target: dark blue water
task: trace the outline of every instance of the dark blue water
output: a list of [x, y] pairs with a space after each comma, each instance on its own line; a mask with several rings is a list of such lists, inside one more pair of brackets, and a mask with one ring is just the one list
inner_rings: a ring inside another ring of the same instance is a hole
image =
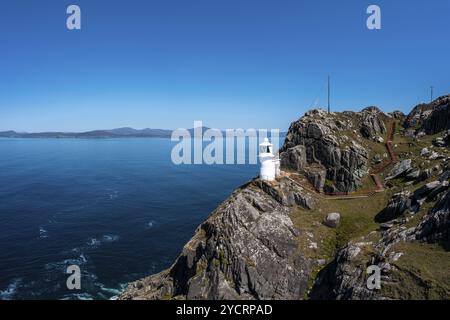
[[[177, 166], [172, 164], [170, 154], [173, 143], [166, 139], [0, 139], [0, 299], [107, 299], [117, 295], [127, 282], [158, 272], [170, 266], [197, 227], [219, 203], [225, 199], [235, 188], [257, 175], [258, 167], [253, 165], [185, 165]], [[66, 268], [73, 264], [79, 265], [82, 272], [81, 291], [69, 291], [66, 286]]]

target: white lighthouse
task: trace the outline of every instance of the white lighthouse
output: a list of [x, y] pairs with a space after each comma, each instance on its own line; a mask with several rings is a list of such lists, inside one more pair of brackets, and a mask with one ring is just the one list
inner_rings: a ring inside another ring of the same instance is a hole
[[275, 180], [275, 177], [279, 175], [279, 166], [280, 162], [278, 157], [273, 154], [273, 146], [266, 137], [263, 142], [259, 145], [259, 157], [261, 165], [260, 172], [260, 179], [267, 181], [271, 181]]

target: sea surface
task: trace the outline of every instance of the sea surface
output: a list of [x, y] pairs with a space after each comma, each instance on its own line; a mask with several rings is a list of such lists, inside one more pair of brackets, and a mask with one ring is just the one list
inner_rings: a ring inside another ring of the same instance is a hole
[[[128, 282], [161, 271], [172, 264], [184, 245], [192, 236], [196, 228], [233, 190], [258, 174], [258, 165], [173, 165], [171, 159], [171, 150], [175, 143], [168, 139], [148, 138], [125, 138], [121, 139], [0, 139], [0, 299], [111, 299], [118, 295]], [[69, 291], [66, 285], [67, 276], [66, 271], [69, 265], [78, 265], [81, 270], [81, 290]]]

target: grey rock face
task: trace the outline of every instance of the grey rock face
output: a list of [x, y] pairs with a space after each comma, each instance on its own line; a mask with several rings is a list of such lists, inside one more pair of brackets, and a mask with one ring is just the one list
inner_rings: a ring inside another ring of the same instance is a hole
[[448, 96], [442, 97], [435, 101], [433, 105], [433, 111], [430, 116], [425, 119], [422, 126], [427, 134], [434, 134], [446, 130], [450, 129], [450, 95]]
[[309, 170], [305, 172], [305, 175], [311, 183], [316, 189], [316, 190], [323, 191], [326, 180], [327, 172], [324, 168], [320, 169], [315, 168]]
[[412, 168], [411, 163], [411, 159], [407, 159], [395, 164], [395, 165], [390, 172], [389, 176], [385, 179], [388, 180], [390, 180], [401, 177], [402, 176], [407, 174]]
[[421, 171], [418, 168], [417, 170], [411, 171], [411, 172], [407, 174], [405, 178], [409, 180], [415, 180], [419, 178], [420, 176]]
[[372, 300], [381, 299], [378, 290], [369, 290], [366, 285], [366, 265], [355, 264], [354, 260], [357, 258], [361, 251], [360, 245], [353, 243], [349, 243], [347, 247], [339, 251], [334, 261], [321, 272], [312, 290], [311, 295], [311, 299], [328, 300]]
[[[367, 266], [377, 266], [381, 272], [381, 279], [385, 286], [390, 280], [390, 274], [394, 268], [390, 264], [401, 258], [404, 253], [390, 251], [391, 246], [398, 242], [414, 241], [415, 237], [415, 228], [408, 229], [402, 226], [393, 227], [400, 221], [394, 221], [384, 227], [385, 231], [381, 232], [381, 239], [376, 242], [367, 241], [357, 242], [351, 242], [345, 247], [339, 251], [334, 261], [321, 271], [311, 293], [312, 299], [326, 299], [367, 300], [390, 299], [382, 295], [382, 290], [372, 290], [367, 287]], [[362, 240], [368, 238], [364, 236]]]
[[276, 184], [263, 181], [258, 182], [259, 187], [263, 190], [274, 199], [284, 206], [291, 207], [296, 205], [302, 207], [306, 209], [313, 209], [316, 204], [316, 199], [306, 190], [298, 185], [293, 183], [287, 179], [280, 179], [279, 183]]
[[282, 167], [303, 172], [317, 189], [321, 190], [327, 180], [332, 183], [334, 190], [343, 192], [356, 190], [361, 185], [363, 177], [368, 174], [368, 151], [364, 146], [365, 140], [359, 133], [367, 135], [374, 135], [375, 140], [386, 131], [384, 120], [387, 116], [375, 108], [367, 108], [361, 112], [327, 113], [321, 110], [315, 110], [308, 112], [299, 120], [292, 123], [286, 137], [284, 145], [280, 150], [280, 154]]
[[251, 183], [235, 193], [214, 211], [210, 217], [199, 227], [194, 236], [185, 246], [181, 254], [171, 268], [160, 273], [130, 284], [120, 299], [162, 299], [166, 298], [185, 299], [302, 299], [307, 286], [313, 262], [303, 257], [297, 250], [297, 238], [298, 233], [288, 215], [289, 209], [259, 187], [257, 183]]
[[338, 213], [329, 213], [324, 220], [323, 224], [324, 223], [327, 226], [331, 228], [335, 228], [339, 225], [340, 221], [340, 214]]
[[404, 125], [406, 128], [415, 127], [419, 127], [423, 124], [424, 120], [428, 118], [430, 115], [432, 111], [432, 107], [427, 104], [419, 104], [409, 113], [405, 120]]
[[419, 178], [420, 181], [424, 181], [430, 178], [432, 174], [432, 173], [431, 169], [425, 169], [421, 174]]
[[378, 137], [386, 132], [386, 128], [384, 122], [379, 115], [381, 112], [378, 108], [374, 107], [366, 108], [362, 111], [362, 123], [360, 131], [362, 135], [366, 138], [374, 140]]
[[425, 201], [429, 201], [434, 199], [441, 193], [445, 191], [449, 188], [449, 182], [445, 180], [446, 181], [434, 181], [424, 185], [413, 192], [406, 191], [395, 194], [390, 200], [388, 204], [376, 217], [376, 221], [381, 222], [386, 222], [397, 218], [408, 210], [413, 213], [417, 212]]
[[438, 137], [433, 140], [433, 145], [437, 147], [445, 147], [447, 143], [445, 142], [443, 137]]
[[428, 148], [424, 148], [422, 149], [420, 154], [422, 155], [420, 156], [425, 156], [429, 154], [429, 152], [430, 152]]
[[449, 189], [449, 181], [440, 181], [440, 184], [429, 193], [427, 197], [427, 200], [432, 200], [434, 199], [440, 194], [448, 189]]
[[280, 155], [280, 163], [283, 168], [286, 168], [298, 171], [300, 171], [305, 167], [307, 163], [306, 154], [306, 150], [305, 146], [301, 145], [299, 145], [288, 149]]
[[403, 214], [406, 210], [410, 209], [412, 205], [411, 192], [406, 191], [394, 195], [390, 200], [386, 208], [378, 215], [377, 214], [376, 220], [380, 222], [384, 222], [392, 220]]
[[415, 107], [407, 117], [404, 124], [407, 127], [418, 127], [419, 131], [423, 131], [427, 134], [435, 134], [442, 131], [450, 129], [450, 95], [446, 95], [448, 96], [443, 96], [435, 100], [429, 104], [422, 104]]
[[428, 158], [428, 159], [433, 160], [435, 160], [439, 158], [440, 158], [444, 157], [442, 156], [438, 153], [439, 152], [433, 151], [429, 157]]
[[446, 135], [445, 134], [444, 141], [446, 146], [450, 146], [450, 131], [449, 129]]
[[415, 232], [417, 239], [425, 240], [430, 242], [434, 242], [446, 240], [450, 240], [450, 191], [448, 191], [444, 194], [442, 194], [440, 199], [435, 205], [428, 215], [427, 215], [422, 223], [417, 227]]
[[404, 121], [405, 117], [406, 117], [404, 113], [400, 111], [396, 110], [397, 111], [390, 112], [389, 115], [393, 118], [397, 120], [400, 120]]
[[448, 181], [450, 178], [450, 170], [447, 170], [443, 172], [439, 177], [439, 181], [444, 182], [444, 181]]
[[431, 199], [438, 195], [440, 193], [448, 189], [449, 184], [448, 181], [434, 181], [429, 183], [428, 183], [423, 186], [415, 191], [413, 195], [414, 199], [419, 202], [423, 201], [425, 199]]

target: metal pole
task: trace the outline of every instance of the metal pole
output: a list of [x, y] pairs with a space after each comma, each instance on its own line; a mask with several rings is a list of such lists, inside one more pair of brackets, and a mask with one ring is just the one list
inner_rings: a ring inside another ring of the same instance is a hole
[[431, 101], [430, 102], [434, 101], [433, 100], [433, 91], [434, 87], [432, 86], [430, 87], [431, 91]]
[[330, 113], [330, 76], [328, 76], [328, 113]]

